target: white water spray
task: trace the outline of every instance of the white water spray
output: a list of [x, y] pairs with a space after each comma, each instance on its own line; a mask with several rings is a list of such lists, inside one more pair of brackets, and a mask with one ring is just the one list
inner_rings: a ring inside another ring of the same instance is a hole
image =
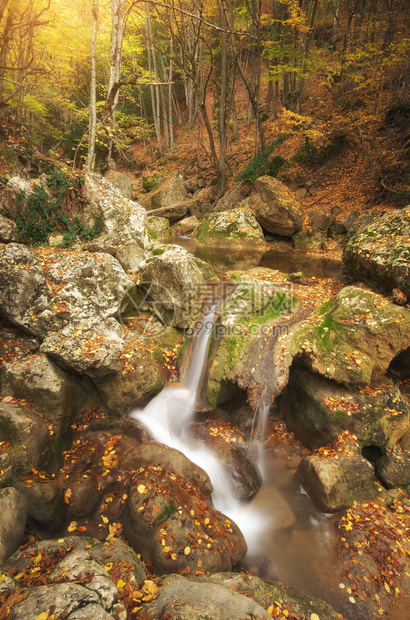
[[210, 339], [215, 319], [216, 305], [204, 316], [201, 327], [197, 334], [193, 349], [190, 367], [184, 386], [167, 386], [142, 410], [134, 410], [129, 416], [140, 421], [155, 440], [184, 453], [189, 459], [207, 472], [214, 489], [212, 497], [214, 507], [226, 515], [236, 523], [243, 533], [250, 551], [256, 552], [261, 535], [267, 524], [268, 518], [250, 504], [242, 504], [230, 495], [229, 475], [217, 457], [204, 443], [189, 436], [187, 430], [192, 419], [199, 386], [203, 373]]

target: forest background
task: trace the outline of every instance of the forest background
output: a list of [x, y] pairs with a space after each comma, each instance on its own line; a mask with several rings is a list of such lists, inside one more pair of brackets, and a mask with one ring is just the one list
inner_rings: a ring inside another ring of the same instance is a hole
[[[94, 169], [104, 173], [115, 166], [140, 180], [141, 191], [150, 189], [158, 179], [177, 173], [214, 182], [221, 196], [234, 181], [251, 184], [261, 174], [277, 176], [292, 186], [306, 188], [307, 205], [316, 203], [332, 193], [332, 205], [350, 209], [362, 205], [387, 204], [400, 207], [410, 204], [410, 107], [409, 103], [410, 61], [409, 6], [407, 0], [115, 0], [0, 0], [0, 108], [10, 106], [20, 122], [27, 127], [38, 153], [51, 160], [65, 160], [70, 169]], [[0, 146], [0, 181], [7, 181], [5, 174], [9, 146]], [[316, 195], [309, 191], [314, 176]]]

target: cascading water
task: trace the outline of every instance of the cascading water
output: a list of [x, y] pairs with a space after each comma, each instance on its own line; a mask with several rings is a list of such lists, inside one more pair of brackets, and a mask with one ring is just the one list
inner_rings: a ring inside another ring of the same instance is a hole
[[180, 385], [176, 386], [168, 385], [142, 410], [134, 410], [129, 416], [140, 421], [155, 440], [184, 453], [189, 459], [207, 472], [214, 488], [212, 499], [214, 507], [226, 515], [236, 523], [245, 537], [249, 550], [257, 551], [259, 540], [268, 520], [266, 516], [249, 504], [242, 504], [230, 495], [229, 475], [215, 454], [199, 440], [192, 438], [188, 432], [188, 427], [192, 419], [199, 386], [204, 371], [209, 342], [215, 319], [216, 305], [203, 318], [200, 328], [195, 337], [191, 362], [184, 386]]

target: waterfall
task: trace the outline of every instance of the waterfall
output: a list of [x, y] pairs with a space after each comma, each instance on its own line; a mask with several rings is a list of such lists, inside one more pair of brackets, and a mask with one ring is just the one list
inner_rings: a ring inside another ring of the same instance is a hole
[[195, 337], [190, 366], [184, 385], [166, 386], [144, 409], [131, 411], [130, 416], [142, 423], [153, 439], [183, 453], [193, 462], [206, 471], [213, 485], [212, 501], [215, 508], [233, 520], [241, 530], [246, 540], [249, 549], [256, 551], [262, 533], [267, 523], [267, 517], [249, 504], [242, 504], [230, 495], [229, 474], [216, 455], [201, 441], [190, 436], [187, 431], [193, 415], [197, 394], [205, 368], [210, 337], [214, 326], [216, 306], [213, 306], [203, 317], [200, 328]]

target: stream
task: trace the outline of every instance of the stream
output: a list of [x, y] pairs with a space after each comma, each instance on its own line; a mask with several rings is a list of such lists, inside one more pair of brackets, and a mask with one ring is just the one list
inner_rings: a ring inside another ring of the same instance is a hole
[[[272, 579], [308, 592], [326, 601], [347, 618], [353, 619], [341, 598], [338, 586], [341, 578], [334, 563], [335, 540], [334, 525], [337, 517], [323, 514], [317, 510], [296, 479], [295, 470], [297, 459], [282, 450], [260, 449], [262, 461], [259, 465], [263, 475], [263, 484], [252, 501], [244, 505], [228, 495], [228, 474], [218, 459], [205, 444], [190, 437], [189, 428], [201, 379], [206, 366], [208, 346], [213, 326], [215, 307], [211, 307], [201, 323], [206, 327], [196, 334], [190, 361], [190, 367], [183, 387], [167, 387], [142, 410], [135, 410], [130, 415], [144, 424], [154, 439], [183, 452], [191, 460], [207, 471], [214, 488], [212, 499], [215, 507], [235, 521], [243, 533], [248, 545], [248, 553], [244, 562], [246, 568], [263, 578]], [[299, 253], [270, 249], [262, 255], [249, 254], [229, 255], [222, 249], [207, 252], [191, 239], [180, 238], [176, 241], [200, 258], [207, 260], [219, 274], [228, 269], [247, 269], [257, 265], [277, 269], [285, 273], [300, 271], [311, 277], [339, 277], [343, 274], [340, 261], [329, 261]], [[262, 416], [265, 424], [269, 415], [269, 408], [262, 405], [255, 413], [255, 420]]]

